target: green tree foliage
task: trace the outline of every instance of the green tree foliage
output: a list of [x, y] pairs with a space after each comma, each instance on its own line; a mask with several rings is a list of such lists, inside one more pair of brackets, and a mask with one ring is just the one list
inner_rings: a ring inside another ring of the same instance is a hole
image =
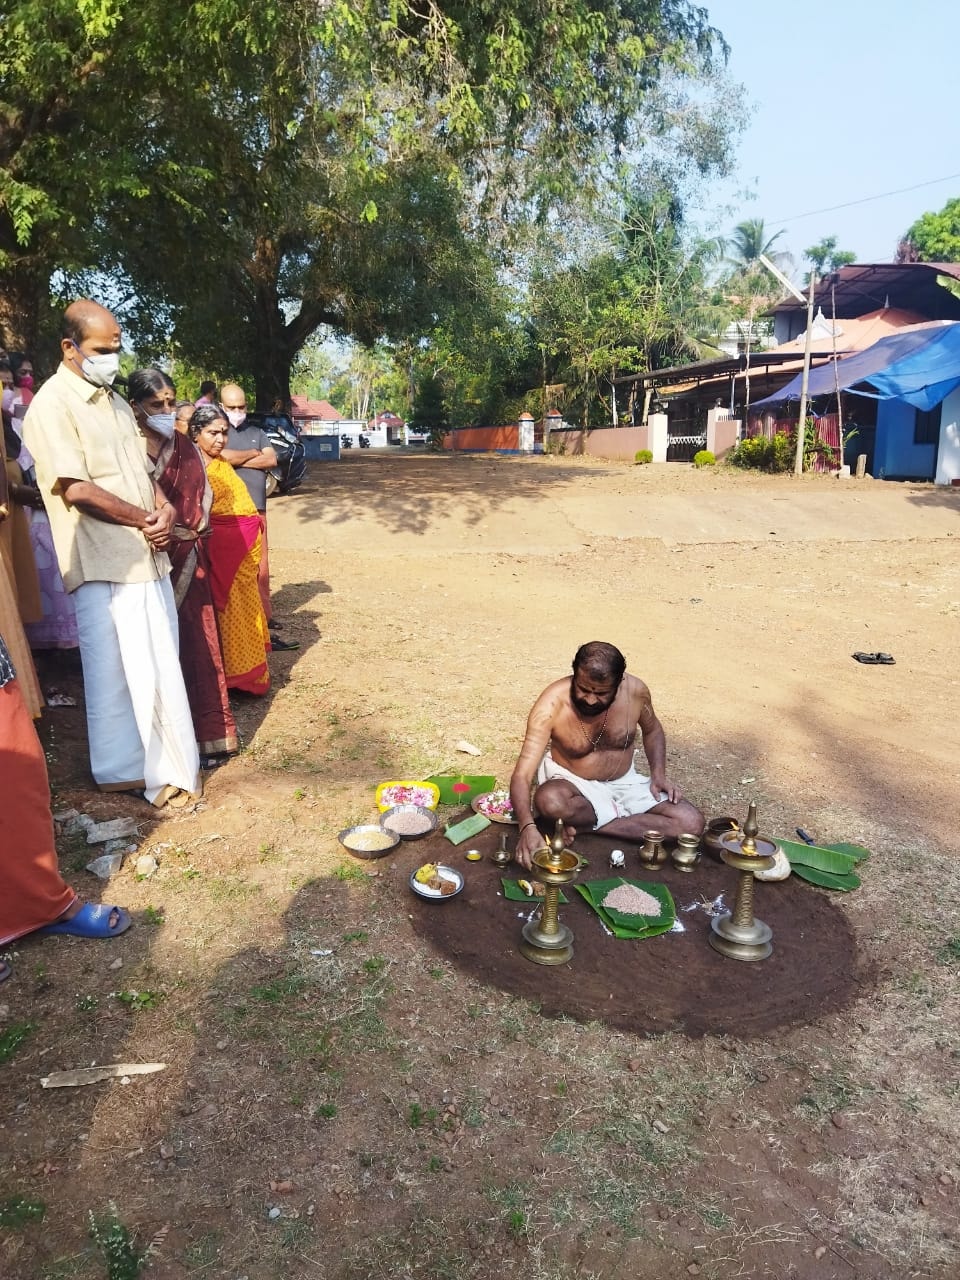
[[[36, 340], [51, 274], [54, 268], [93, 264], [96, 260], [91, 228], [93, 213], [110, 188], [130, 176], [118, 173], [108, 159], [117, 138], [105, 68], [111, 60], [113, 83], [130, 89], [138, 73], [137, 58], [125, 41], [122, 54], [111, 59], [110, 48], [122, 24], [122, 6], [103, 0], [81, 5], [71, 0], [28, 0], [4, 5], [0, 51], [0, 336], [10, 345], [32, 347]], [[85, 137], [83, 146], [76, 145], [81, 122]]]
[[428, 333], [465, 283], [456, 269], [479, 229], [502, 224], [512, 211], [546, 211], [569, 191], [591, 187], [636, 140], [645, 101], [662, 76], [680, 77], [708, 65], [720, 43], [703, 10], [684, 0], [553, 0], [547, 9], [527, 1], [381, 5], [370, 0], [289, 0], [253, 7], [238, 0], [172, 0], [166, 5], [122, 6], [110, 0], [23, 0], [5, 29], [0, 56], [0, 291], [20, 312], [39, 311], [51, 271], [99, 268], [130, 281], [129, 322], [158, 342], [173, 327], [180, 353], [225, 373], [256, 373], [259, 404], [287, 397], [291, 362], [319, 323], [370, 341], [380, 335]]
[[[812, 265], [818, 277], [836, 271], [842, 266], [851, 264], [856, 261], [856, 254], [851, 251], [837, 250], [837, 236], [830, 236], [825, 238], [816, 244], [805, 250], [804, 256]], [[809, 272], [805, 277], [805, 284], [809, 284]]]
[[758, 317], [782, 295], [782, 287], [759, 259], [764, 256], [782, 271], [789, 272], [793, 266], [793, 258], [788, 252], [775, 248], [783, 234], [782, 230], [769, 237], [762, 219], [747, 219], [738, 224], [728, 240], [724, 242], [724, 268], [717, 282], [714, 297], [716, 303], [725, 308], [729, 322], [736, 324], [740, 343], [748, 349], [762, 345], [772, 331], [771, 321]]
[[445, 401], [441, 384], [437, 378], [428, 376], [422, 379], [417, 388], [412, 411], [408, 424], [412, 431], [428, 435], [432, 444], [438, 445], [451, 426], [449, 412]]
[[521, 303], [514, 290], [506, 286], [498, 277], [489, 258], [473, 275], [471, 288], [451, 299], [443, 317], [423, 342], [406, 342], [398, 350], [398, 358], [416, 386], [424, 379], [436, 379], [443, 388], [453, 427], [515, 420], [528, 403], [527, 389], [538, 380], [538, 367], [527, 329], [520, 317]]
[[531, 315], [536, 345], [543, 353], [543, 381], [565, 385], [564, 413], [586, 425], [610, 421], [627, 406], [615, 406], [612, 397], [613, 378], [621, 374], [680, 363], [703, 354], [702, 337], [717, 326], [709, 302], [705, 276], [719, 249], [716, 242], [684, 238], [681, 204], [670, 191], [636, 189], [629, 195], [623, 215], [590, 257], [557, 270], [544, 269], [536, 275], [531, 291]]
[[960, 262], [960, 197], [949, 200], [939, 212], [926, 212], [907, 230], [898, 248], [896, 261], [901, 262]]
[[765, 256], [782, 270], [789, 269], [793, 264], [791, 254], [773, 247], [783, 234], [783, 229], [768, 238], [763, 219], [749, 219], [737, 224], [726, 247], [728, 251], [726, 261], [736, 271], [747, 272], [760, 265], [759, 260], [761, 256]]
[[347, 362], [337, 369], [330, 382], [329, 393], [331, 400], [348, 418], [365, 420], [380, 412], [391, 409], [405, 415], [407, 401], [405, 383], [396, 364], [393, 351], [386, 343], [367, 348], [356, 343], [346, 345]]

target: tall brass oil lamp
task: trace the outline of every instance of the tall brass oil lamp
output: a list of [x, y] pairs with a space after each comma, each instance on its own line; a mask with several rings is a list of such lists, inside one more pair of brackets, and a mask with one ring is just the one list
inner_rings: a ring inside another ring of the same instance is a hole
[[527, 959], [542, 965], [557, 965], [569, 962], [573, 955], [573, 933], [569, 927], [560, 922], [558, 915], [560, 888], [576, 879], [580, 866], [580, 858], [574, 851], [564, 846], [563, 821], [558, 819], [555, 833], [549, 842], [532, 855], [533, 873], [536, 879], [546, 886], [542, 909], [523, 926], [520, 951]]
[[756, 803], [751, 801], [747, 819], [742, 829], [725, 832], [719, 836], [720, 857], [726, 864], [740, 871], [734, 910], [714, 917], [711, 922], [710, 944], [717, 951], [729, 958], [745, 961], [760, 961], [772, 954], [772, 929], [753, 915], [754, 870], [771, 868], [778, 848], [775, 842], [759, 837]]

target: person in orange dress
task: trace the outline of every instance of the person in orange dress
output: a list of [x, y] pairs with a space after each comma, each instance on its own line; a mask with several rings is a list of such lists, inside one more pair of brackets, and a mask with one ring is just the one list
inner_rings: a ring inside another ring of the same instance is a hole
[[[40, 716], [43, 700], [39, 683], [20, 615], [13, 564], [8, 562], [6, 551], [7, 541], [0, 535], [0, 632], [6, 639], [7, 647], [20, 678], [20, 688], [21, 696], [31, 716], [36, 719]], [[12, 501], [8, 489], [7, 473], [5, 467], [0, 466], [0, 532], [10, 519]]]
[[189, 433], [204, 459], [213, 496], [209, 545], [210, 581], [221, 638], [227, 687], [252, 694], [264, 695], [271, 685], [266, 656], [271, 646], [258, 584], [261, 543], [261, 520], [245, 484], [230, 465], [220, 459], [230, 426], [224, 414], [216, 406], [201, 406], [191, 415]]
[[[58, 868], [45, 755], [24, 700], [4, 636], [0, 633], [0, 776], [3, 780], [5, 803], [0, 806], [0, 949], [28, 934], [64, 933], [91, 938], [115, 937], [130, 927], [130, 917], [123, 908], [81, 902], [74, 890], [61, 878]], [[0, 983], [11, 976], [11, 967], [0, 960]]]

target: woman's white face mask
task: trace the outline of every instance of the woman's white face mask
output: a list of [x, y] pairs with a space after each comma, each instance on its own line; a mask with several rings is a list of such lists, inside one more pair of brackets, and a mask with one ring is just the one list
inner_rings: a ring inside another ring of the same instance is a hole
[[176, 422], [175, 414], [171, 413], [147, 415], [145, 420], [147, 428], [169, 440], [174, 435]]

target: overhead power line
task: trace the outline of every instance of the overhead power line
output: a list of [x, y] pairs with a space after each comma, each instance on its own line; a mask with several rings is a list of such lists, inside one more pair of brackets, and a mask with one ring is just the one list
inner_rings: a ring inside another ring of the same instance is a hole
[[949, 181], [960, 179], [960, 173], [927, 181], [847, 202], [767, 222], [767, 227], [775, 227], [794, 221], [826, 213], [833, 212], [916, 190]]

